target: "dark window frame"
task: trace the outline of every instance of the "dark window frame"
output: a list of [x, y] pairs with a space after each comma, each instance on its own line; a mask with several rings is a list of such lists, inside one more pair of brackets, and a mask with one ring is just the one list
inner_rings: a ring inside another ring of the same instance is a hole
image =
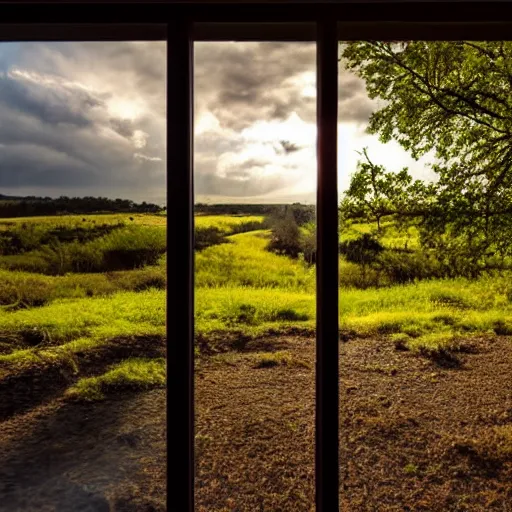
[[337, 201], [337, 54], [337, 41], [374, 39], [459, 40], [508, 40], [512, 33], [512, 2], [457, 0], [446, 1], [328, 0], [232, 1], [203, 0], [144, 2], [52, 0], [7, 2], [0, 0], [0, 41], [76, 41], [167, 40], [167, 207], [169, 216], [181, 219], [173, 227], [172, 237], [182, 250], [168, 252], [167, 330], [168, 334], [168, 386], [173, 392], [167, 394], [168, 432], [168, 483], [168, 510], [182, 512], [194, 511], [194, 377], [193, 194], [193, 104], [192, 61], [193, 41], [251, 40], [317, 41], [317, 73], [318, 185], [317, 202], [318, 224], [317, 296], [316, 439], [315, 471], [317, 512], [339, 510], [338, 468], [338, 372]]

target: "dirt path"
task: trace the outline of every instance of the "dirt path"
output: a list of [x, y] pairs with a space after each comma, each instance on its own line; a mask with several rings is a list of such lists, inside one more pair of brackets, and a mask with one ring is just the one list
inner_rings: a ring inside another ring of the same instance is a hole
[[[477, 340], [462, 353], [449, 360], [432, 361], [397, 349], [386, 340], [354, 340], [340, 344], [340, 445], [341, 475], [340, 498], [342, 511], [512, 511], [512, 341], [508, 337], [491, 340]], [[296, 356], [310, 362], [311, 369], [282, 367], [255, 369], [249, 354], [240, 354], [221, 364], [211, 361], [204, 366], [197, 387], [197, 431], [200, 435], [198, 464], [197, 497], [200, 511], [314, 511], [314, 450], [314, 341], [299, 338], [278, 340]]]
[[[352, 340], [340, 344], [340, 417], [341, 502], [343, 511], [444, 511], [512, 511], [512, 342], [511, 338], [477, 339], [467, 351], [437, 362], [398, 350], [387, 340]], [[250, 346], [243, 351], [204, 359], [198, 365], [196, 379], [197, 508], [199, 512], [314, 511], [314, 340], [302, 337], [270, 338], [252, 348], [287, 350], [293, 359], [286, 365], [258, 368]], [[58, 400], [0, 423], [0, 511], [165, 511], [165, 438], [166, 432], [165, 391], [157, 390], [90, 405], [66, 404]]]

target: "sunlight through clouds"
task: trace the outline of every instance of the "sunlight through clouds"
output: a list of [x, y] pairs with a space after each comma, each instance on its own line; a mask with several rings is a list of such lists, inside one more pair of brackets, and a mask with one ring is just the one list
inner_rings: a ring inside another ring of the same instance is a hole
[[[15, 195], [22, 189], [57, 196], [74, 190], [79, 195], [87, 184], [87, 193], [164, 202], [166, 167], [165, 42], [61, 43], [27, 43], [0, 43], [0, 141], [0, 183], [6, 193]], [[250, 197], [265, 201], [314, 201], [316, 194], [316, 49], [314, 43], [201, 42], [194, 45], [195, 72], [194, 79], [194, 158], [196, 199], [243, 201]], [[423, 161], [415, 162], [395, 143], [381, 144], [376, 136], [365, 134], [369, 116], [379, 105], [368, 98], [363, 81], [341, 67], [339, 74], [339, 143], [338, 154], [340, 191], [346, 187], [359, 158], [357, 152], [367, 146], [374, 161], [397, 171], [407, 164], [414, 176], [426, 178], [432, 177]]]

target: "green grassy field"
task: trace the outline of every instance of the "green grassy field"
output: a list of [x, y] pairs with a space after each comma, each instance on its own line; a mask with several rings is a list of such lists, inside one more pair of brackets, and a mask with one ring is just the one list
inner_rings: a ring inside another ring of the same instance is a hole
[[[381, 240], [382, 244], [387, 248], [394, 249], [409, 249], [414, 250], [419, 248], [419, 234], [417, 228], [413, 225], [402, 228], [397, 227], [396, 223], [391, 219], [385, 219], [381, 222], [381, 226], [383, 233]], [[376, 232], [376, 226], [372, 224], [353, 222], [340, 233], [340, 240], [353, 240], [362, 234]]]
[[227, 234], [237, 232], [241, 227], [249, 225], [253, 226], [256, 225], [262, 225], [264, 221], [264, 216], [239, 216], [217, 215], [196, 215], [195, 220], [195, 226], [202, 228], [208, 228], [213, 227], [218, 229]]
[[[64, 219], [68, 226], [103, 224], [120, 225], [115, 231], [86, 243], [96, 247], [133, 248], [153, 247], [159, 254], [157, 261], [125, 270], [87, 273], [67, 272], [62, 275], [45, 275], [35, 272], [0, 269], [0, 376], [42, 365], [57, 365], [72, 361], [78, 377], [70, 388], [69, 397], [99, 398], [107, 390], [124, 379], [133, 386], [160, 385], [161, 353], [155, 353], [157, 363], [147, 358], [115, 360], [102, 374], [81, 380], [80, 363], [85, 354], [102, 349], [113, 350], [122, 338], [165, 338], [165, 303], [166, 293], [165, 256], [162, 252], [165, 216], [135, 215], [132, 222], [127, 215], [97, 216]], [[207, 340], [223, 335], [258, 335], [268, 332], [288, 332], [291, 328], [313, 333], [315, 325], [315, 267], [265, 250], [271, 231], [260, 229], [228, 236], [226, 243], [209, 247], [196, 253], [196, 334]], [[347, 285], [346, 278], [358, 267], [340, 258], [340, 328], [350, 336], [387, 336], [413, 351], [456, 349], [460, 340], [477, 335], [512, 334], [512, 281], [507, 273], [477, 280], [455, 279], [430, 280], [388, 287], [360, 289]], [[197, 225], [221, 227], [227, 233], [241, 225], [264, 222], [262, 217], [199, 216]], [[31, 222], [43, 231], [63, 224], [63, 218], [15, 219], [15, 224]], [[404, 239], [391, 223], [387, 225], [385, 238], [391, 247]], [[347, 236], [367, 231], [369, 226], [355, 224]], [[72, 245], [74, 241], [65, 241], [61, 246]], [[416, 242], [412, 231], [409, 241]], [[0, 256], [0, 267], [6, 257]], [[6, 230], [6, 221], [0, 220]]]

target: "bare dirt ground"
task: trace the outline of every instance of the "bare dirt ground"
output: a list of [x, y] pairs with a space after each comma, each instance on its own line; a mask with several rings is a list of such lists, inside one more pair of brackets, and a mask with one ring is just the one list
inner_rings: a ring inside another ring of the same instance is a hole
[[[342, 511], [512, 511], [512, 339], [503, 337], [473, 340], [464, 351], [435, 361], [399, 350], [385, 339], [354, 339], [340, 343], [340, 448], [341, 474], [340, 497]], [[237, 351], [201, 358], [196, 369], [196, 441], [197, 461], [196, 500], [199, 512], [314, 511], [314, 339], [298, 336], [284, 336], [240, 344]], [[166, 435], [165, 390], [154, 391], [113, 398], [98, 404], [70, 404], [58, 399], [5, 419], [0, 425], [0, 511], [165, 511], [166, 481], [165, 439]], [[255, 351], [289, 350], [293, 359], [285, 365], [257, 368]]]

